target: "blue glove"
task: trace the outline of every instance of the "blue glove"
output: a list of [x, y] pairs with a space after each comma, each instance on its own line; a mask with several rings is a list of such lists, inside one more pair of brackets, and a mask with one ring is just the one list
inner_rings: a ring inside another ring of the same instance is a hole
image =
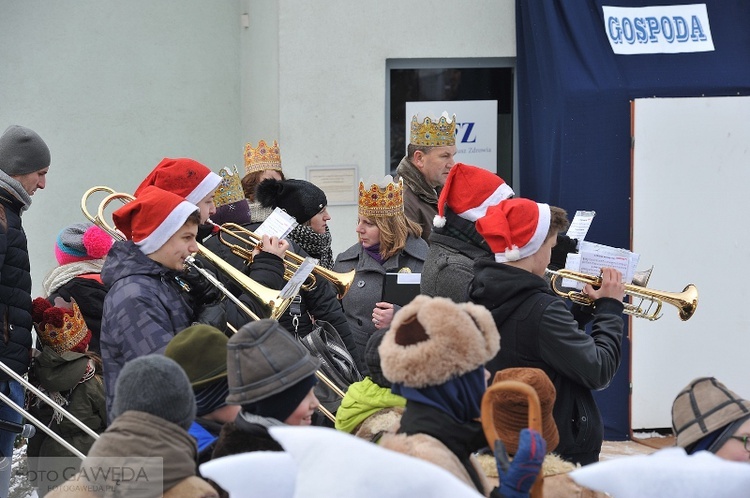
[[546, 454], [546, 443], [540, 433], [532, 429], [523, 429], [520, 434], [518, 450], [512, 462], [510, 462], [504, 445], [500, 440], [496, 440], [494, 450], [500, 482], [499, 492], [505, 498], [526, 498], [539, 473]]

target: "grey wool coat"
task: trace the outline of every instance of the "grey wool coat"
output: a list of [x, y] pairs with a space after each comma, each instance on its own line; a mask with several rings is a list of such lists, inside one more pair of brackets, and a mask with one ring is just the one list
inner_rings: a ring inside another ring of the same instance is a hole
[[388, 259], [382, 265], [365, 253], [359, 242], [337, 256], [333, 271], [340, 272], [356, 271], [354, 280], [351, 287], [342, 300], [342, 305], [356, 343], [358, 352], [360, 356], [360, 363], [364, 363], [363, 355], [367, 340], [376, 329], [372, 321], [372, 312], [376, 302], [381, 302], [383, 285], [386, 273], [395, 273], [404, 268], [409, 268], [412, 273], [421, 273], [428, 250], [428, 245], [423, 239], [410, 236], [407, 240], [405, 247], [399, 254]]

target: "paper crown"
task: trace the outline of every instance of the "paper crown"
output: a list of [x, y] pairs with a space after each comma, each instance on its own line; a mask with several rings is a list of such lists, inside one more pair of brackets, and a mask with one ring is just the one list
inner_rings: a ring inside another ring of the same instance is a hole
[[235, 164], [232, 168], [224, 167], [218, 172], [221, 179], [219, 185], [215, 191], [213, 199], [214, 203], [217, 208], [223, 206], [245, 199], [243, 188], [241, 182], [241, 178]]
[[451, 146], [455, 145], [456, 124], [456, 118], [455, 113], [451, 118], [447, 112], [443, 112], [441, 116], [436, 119], [429, 116], [425, 117], [421, 123], [417, 115], [413, 115], [411, 123], [410, 144], [420, 146], [427, 146], [431, 147], [440, 146]]
[[392, 175], [387, 175], [382, 181], [377, 183], [369, 180], [369, 188], [365, 189], [365, 182], [360, 179], [359, 186], [359, 203], [358, 214], [365, 217], [378, 216], [390, 216], [404, 212], [403, 187], [403, 180], [399, 179], [398, 183], [394, 183]]
[[245, 174], [267, 170], [273, 170], [282, 171], [280, 151], [279, 146], [275, 139], [269, 147], [264, 140], [260, 140], [256, 149], [249, 143], [246, 144], [244, 153], [245, 161]]
[[41, 342], [59, 354], [72, 350], [88, 337], [90, 338], [89, 331], [78, 305], [73, 301], [71, 310], [52, 306], [45, 298], [36, 298], [33, 304], [33, 315]]

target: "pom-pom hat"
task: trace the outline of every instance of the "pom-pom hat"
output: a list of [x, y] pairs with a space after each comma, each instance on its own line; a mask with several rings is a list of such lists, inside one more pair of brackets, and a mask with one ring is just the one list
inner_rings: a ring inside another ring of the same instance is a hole
[[306, 223], [327, 206], [327, 199], [324, 192], [314, 184], [303, 180], [282, 180], [268, 179], [261, 182], [256, 189], [256, 199], [263, 207], [272, 208], [278, 207], [284, 210], [300, 224]]
[[108, 252], [114, 241], [111, 236], [102, 229], [90, 222], [83, 223], [75, 223], [64, 228], [58, 235], [54, 250], [57, 261], [61, 265], [83, 261], [99, 259], [103, 258]]
[[537, 203], [531, 200], [522, 198], [514, 198], [506, 200], [488, 208], [486, 215], [478, 219], [475, 224], [477, 232], [483, 237], [495, 255], [495, 261], [501, 263], [515, 261], [533, 255], [541, 248], [547, 237], [551, 221], [551, 213], [550, 208], [547, 204]]
[[183, 226], [190, 215], [198, 210], [197, 206], [185, 200], [180, 196], [153, 186], [149, 186], [142, 190], [139, 196], [114, 212], [112, 216], [116, 228], [122, 232], [128, 240], [132, 240], [144, 254], [148, 255], [158, 250]]
[[221, 178], [206, 166], [192, 159], [186, 158], [164, 158], [141, 183], [133, 195], [138, 198], [145, 188], [149, 186], [155, 186], [179, 195], [192, 204], [197, 204], [208, 195], [213, 193], [220, 183]]
[[486, 214], [488, 208], [515, 195], [511, 187], [500, 177], [482, 168], [461, 163], [457, 163], [451, 169], [438, 200], [438, 213], [434, 219], [434, 226], [440, 228], [446, 224], [445, 211], [446, 205], [460, 217], [469, 221], [475, 222]]
[[72, 351], [81, 353], [85, 352], [92, 336], [91, 332], [85, 322], [78, 305], [73, 301], [71, 309], [52, 306], [46, 299], [40, 297], [33, 300], [32, 317], [40, 340], [44, 346], [50, 348], [57, 353], [61, 354], [67, 351]]
[[474, 371], [496, 355], [500, 347], [500, 337], [491, 313], [483, 306], [472, 303], [455, 303], [448, 298], [419, 295], [395, 314], [390, 328], [386, 333], [378, 349], [382, 373], [389, 381], [413, 388], [421, 388], [440, 385], [455, 377]]

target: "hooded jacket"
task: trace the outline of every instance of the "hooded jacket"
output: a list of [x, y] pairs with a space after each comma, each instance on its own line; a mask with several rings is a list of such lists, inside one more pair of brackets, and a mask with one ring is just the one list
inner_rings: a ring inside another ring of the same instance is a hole
[[555, 386], [557, 394], [553, 415], [558, 427], [560, 439], [556, 452], [566, 459], [584, 464], [597, 461], [603, 438], [602, 420], [591, 390], [605, 388], [615, 375], [621, 361], [621, 343], [623, 332], [622, 303], [614, 299], [602, 298], [595, 303], [591, 336], [587, 334], [568, 309], [562, 299], [553, 294], [545, 280], [525, 270], [495, 262], [490, 256], [476, 261], [475, 275], [470, 296], [472, 301], [490, 309], [500, 334], [502, 346], [498, 355], [487, 363], [486, 367], [493, 377], [496, 371], [511, 367], [536, 367], [545, 371]]
[[102, 268], [101, 279], [110, 289], [104, 301], [100, 342], [107, 398], [107, 413], [111, 410], [116, 379], [126, 362], [138, 357], [153, 353], [162, 353], [174, 335], [190, 325], [193, 319], [193, 310], [185, 294], [175, 279], [179, 272], [168, 269], [147, 257], [132, 241], [114, 243]]

